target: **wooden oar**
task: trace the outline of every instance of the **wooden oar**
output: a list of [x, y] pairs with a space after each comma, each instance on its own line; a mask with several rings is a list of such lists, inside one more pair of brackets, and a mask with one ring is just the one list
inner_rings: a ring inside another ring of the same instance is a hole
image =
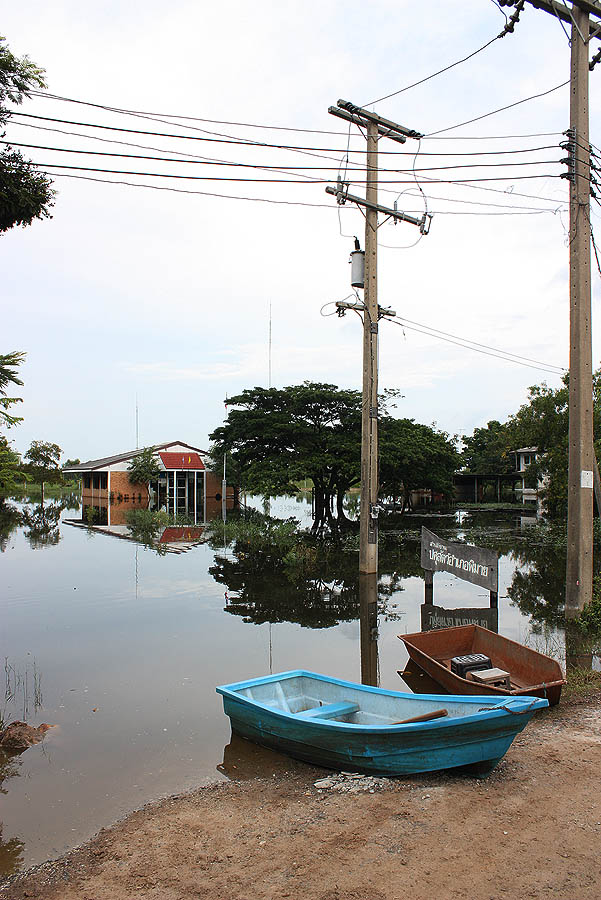
[[392, 723], [390, 724], [396, 725], [407, 724], [427, 721], [447, 716], [449, 712], [445, 709], [441, 709]]

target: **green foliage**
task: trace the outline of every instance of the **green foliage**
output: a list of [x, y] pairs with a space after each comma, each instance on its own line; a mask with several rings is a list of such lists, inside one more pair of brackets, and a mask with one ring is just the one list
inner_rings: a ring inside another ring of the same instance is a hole
[[471, 436], [463, 436], [464, 447], [461, 457], [461, 462], [468, 472], [476, 474], [506, 474], [515, 470], [515, 458], [511, 453], [516, 447], [511, 446], [512, 439], [508, 427], [495, 420], [490, 420], [485, 428], [476, 428]]
[[4, 233], [14, 227], [31, 225], [34, 219], [53, 218], [50, 211], [54, 204], [55, 191], [51, 187], [52, 182], [45, 173], [38, 171], [32, 162], [24, 158], [20, 151], [7, 147], [0, 152], [0, 233]]
[[[362, 397], [360, 391], [339, 389], [335, 384], [307, 382], [281, 389], [252, 388], [229, 400], [230, 407], [226, 424], [212, 432], [214, 472], [222, 471], [223, 453], [227, 457], [228, 478], [237, 480], [241, 487], [251, 492], [269, 495], [297, 493], [299, 482], [310, 479], [314, 489], [316, 531], [326, 519], [332, 525], [332, 501], [335, 496], [339, 522], [345, 518], [343, 500], [348, 490], [360, 483]], [[380, 472], [383, 491], [393, 494], [408, 493], [415, 487], [431, 488], [449, 496], [452, 492], [452, 476], [458, 460], [453, 441], [447, 435], [408, 419], [393, 419], [387, 412], [387, 407], [396, 395], [395, 391], [385, 391], [380, 398]]]
[[[554, 519], [565, 518], [567, 514], [567, 486], [569, 426], [568, 403], [569, 398], [568, 377], [566, 373], [561, 387], [553, 390], [544, 383], [529, 387], [527, 402], [503, 424], [493, 421], [488, 423], [487, 429], [476, 429], [472, 436], [463, 438], [464, 446], [463, 461], [470, 471], [481, 473], [496, 460], [498, 464], [508, 466], [512, 451], [522, 447], [536, 447], [540, 456], [527, 470], [527, 484], [534, 485], [539, 478], [546, 476], [546, 485], [541, 491], [542, 498], [549, 516]], [[598, 438], [595, 443], [597, 458], [601, 452], [601, 368], [593, 374], [593, 431]], [[498, 471], [513, 471], [511, 466]]]
[[2, 435], [0, 435], [0, 507], [4, 501], [4, 498], [21, 489], [23, 485], [23, 475], [20, 470], [20, 466], [21, 462], [19, 454], [12, 449], [7, 439]]
[[142, 484], [146, 485], [150, 482], [157, 479], [162, 469], [154, 454], [154, 449], [151, 447], [147, 447], [137, 454], [131, 461], [127, 469], [129, 481], [132, 485]]
[[8, 409], [14, 404], [22, 402], [22, 398], [12, 398], [6, 396], [6, 388], [11, 384], [22, 386], [23, 382], [18, 376], [16, 371], [18, 367], [25, 360], [26, 353], [18, 351], [14, 351], [0, 356], [0, 424], [9, 427], [21, 421], [22, 418], [13, 416], [8, 413]]
[[59, 466], [62, 449], [55, 443], [40, 441], [33, 441], [28, 451], [24, 454], [24, 458], [27, 462], [23, 469], [31, 478], [37, 484], [62, 482], [62, 473]]
[[[8, 145], [0, 153], [0, 234], [17, 225], [29, 225], [36, 218], [49, 218], [55, 192], [51, 187], [52, 181], [19, 153]], [[11, 114], [6, 103], [20, 105], [25, 97], [29, 97], [31, 89], [45, 87], [44, 72], [26, 56], [19, 59], [10, 52], [4, 38], [0, 36], [0, 127], [6, 124]]]
[[358, 391], [340, 389], [333, 384], [306, 382], [281, 389], [256, 387], [242, 392], [228, 401], [230, 407], [226, 424], [213, 432], [210, 438], [213, 442], [212, 455], [215, 460], [222, 460], [224, 452], [228, 453], [242, 488], [252, 492], [269, 495], [297, 493], [296, 481], [312, 478], [315, 492], [316, 518], [321, 521], [329, 516], [331, 497], [345, 493], [360, 478], [360, 441], [361, 395]]
[[166, 555], [167, 547], [162, 546], [159, 542], [163, 530], [171, 523], [171, 519], [166, 511], [153, 511], [146, 509], [131, 509], [126, 512], [126, 521], [129, 528], [131, 537], [148, 548], [153, 550], [159, 555]]
[[404, 506], [409, 506], [410, 491], [421, 488], [429, 489], [450, 498], [453, 494], [453, 475], [459, 463], [459, 457], [453, 440], [446, 434], [426, 425], [419, 424], [410, 419], [394, 419], [386, 416], [382, 418], [379, 435], [380, 457], [380, 496], [404, 497]]

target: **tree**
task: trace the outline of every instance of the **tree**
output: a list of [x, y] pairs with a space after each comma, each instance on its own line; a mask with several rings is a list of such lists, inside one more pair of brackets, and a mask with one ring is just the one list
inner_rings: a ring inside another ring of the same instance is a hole
[[13, 450], [8, 441], [3, 435], [0, 435], [0, 507], [4, 505], [6, 497], [21, 488], [23, 484], [23, 476], [20, 470], [20, 466], [21, 462], [19, 454]]
[[22, 398], [18, 397], [10, 397], [6, 396], [6, 388], [11, 384], [22, 386], [24, 382], [17, 376], [16, 369], [24, 361], [26, 354], [20, 351], [14, 351], [0, 356], [0, 424], [9, 427], [22, 421], [22, 417], [17, 417], [8, 413], [9, 408], [15, 404], [22, 402]]
[[464, 436], [462, 440], [464, 445], [462, 456], [462, 462], [468, 472], [481, 475], [504, 474], [511, 473], [515, 468], [515, 459], [511, 453], [516, 447], [511, 445], [512, 436], [508, 427], [495, 420], [490, 420], [485, 428], [476, 428], [471, 436]]
[[[0, 154], [0, 234], [17, 225], [27, 226], [36, 218], [49, 218], [55, 192], [51, 186], [52, 182], [18, 151], [7, 145]], [[5, 103], [21, 104], [33, 88], [45, 88], [44, 72], [26, 56], [19, 59], [10, 52], [4, 38], [0, 36], [0, 119], [1, 137], [5, 136], [4, 126], [11, 114]]]
[[43, 441], [33, 441], [30, 447], [23, 457], [27, 460], [24, 470], [31, 478], [33, 482], [41, 484], [42, 505], [44, 501], [44, 484], [62, 482], [62, 474], [59, 465], [62, 450], [57, 444]]
[[157, 479], [162, 470], [160, 465], [154, 455], [154, 449], [150, 447], [145, 448], [132, 459], [127, 469], [130, 484], [146, 484]]
[[410, 495], [413, 490], [426, 488], [450, 498], [453, 493], [453, 475], [458, 466], [459, 458], [454, 442], [446, 433], [440, 432], [429, 426], [417, 423], [411, 419], [395, 419], [389, 416], [382, 416], [379, 435], [380, 457], [380, 495], [403, 499], [403, 510], [410, 507]]
[[361, 393], [353, 390], [342, 390], [333, 384], [306, 382], [300, 385], [266, 389], [258, 387], [246, 390], [228, 401], [228, 421], [209, 436], [213, 444], [211, 455], [218, 469], [226, 452], [230, 454], [240, 479], [240, 486], [252, 492], [269, 494], [297, 492], [296, 483], [305, 478], [313, 480], [315, 503], [315, 529], [321, 528], [327, 522], [334, 524], [332, 505], [335, 496], [340, 519], [343, 495], [360, 480]]

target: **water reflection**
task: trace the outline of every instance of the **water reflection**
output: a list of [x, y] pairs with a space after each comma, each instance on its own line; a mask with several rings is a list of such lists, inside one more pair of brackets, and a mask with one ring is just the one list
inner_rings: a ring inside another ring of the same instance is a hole
[[[12, 837], [6, 840], [2, 838], [3, 824], [0, 820], [0, 883], [5, 878], [19, 871], [23, 866], [23, 858], [25, 847], [24, 842], [17, 837]], [[8, 792], [3, 786], [4, 781], [19, 776], [19, 761], [0, 750], [0, 796]]]
[[0, 498], [0, 552], [5, 552], [8, 546], [10, 539], [22, 522], [22, 517], [21, 512], [17, 507], [12, 504], [7, 502]]
[[22, 521], [25, 535], [33, 549], [49, 546], [55, 546], [61, 540], [60, 523], [62, 512], [68, 508], [68, 501], [57, 500], [51, 502], [41, 503], [34, 506], [25, 506], [22, 512]]
[[[310, 507], [289, 499], [270, 502], [271, 511], [302, 518], [307, 534], [292, 527], [290, 541], [271, 546], [270, 530], [277, 519], [258, 518], [252, 540], [236, 540], [223, 522], [199, 534], [190, 526], [164, 526], [176, 540], [169, 555], [136, 552], [148, 541], [162, 537], [140, 533], [134, 547], [125, 541], [99, 538], [104, 526], [63, 528], [60, 543], [47, 543], [45, 553], [32, 553], [32, 546], [41, 546], [35, 528], [35, 503], [26, 526], [17, 507], [0, 515], [0, 540], [3, 544], [0, 608], [3, 636], [19, 668], [35, 656], [44, 672], [44, 719], [62, 726], [50, 734], [47, 754], [31, 748], [15, 767], [3, 769], [5, 834], [9, 857], [5, 867], [34, 864], [57, 854], [158, 795], [183, 791], [218, 773], [230, 778], [252, 777], [295, 765], [291, 760], [229, 736], [229, 728], [213, 686], [287, 668], [308, 668], [345, 679], [404, 690], [407, 686], [440, 694], [440, 688], [426, 686], [425, 676], [405, 671], [405, 684], [396, 676], [407, 655], [397, 633], [418, 631], [423, 623], [424, 582], [419, 555], [421, 523], [455, 540], [461, 537], [502, 552], [498, 622], [501, 633], [525, 643], [538, 627], [563, 644], [563, 604], [564, 552], [542, 538], [549, 533], [501, 513], [401, 517], [381, 523], [380, 570], [377, 584], [362, 586], [358, 571], [358, 539], [352, 528], [348, 536], [319, 540], [310, 535]], [[483, 600], [443, 575], [428, 614], [480, 616]], [[193, 551], [181, 553], [179, 547], [188, 538]], [[33, 703], [33, 672], [28, 682]]]
[[376, 574], [362, 574], [359, 577], [360, 607], [360, 644], [361, 666], [361, 683], [373, 686], [379, 686], [378, 646], [378, 579]]

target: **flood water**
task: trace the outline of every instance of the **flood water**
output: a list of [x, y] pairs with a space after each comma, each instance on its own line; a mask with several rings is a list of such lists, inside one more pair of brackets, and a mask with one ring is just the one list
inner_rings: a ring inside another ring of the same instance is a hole
[[[186, 552], [159, 553], [140, 544], [64, 522], [81, 514], [75, 509], [57, 509], [54, 523], [35, 526], [35, 507], [29, 504], [30, 518], [15, 528], [5, 527], [0, 545], [0, 654], [6, 670], [6, 693], [0, 696], [0, 717], [54, 725], [43, 742], [12, 758], [0, 756], [0, 873], [7, 874], [57, 856], [148, 801], [226, 777], [245, 777], [245, 765], [230, 766], [228, 760], [245, 752], [230, 742], [230, 727], [215, 685], [294, 668], [305, 668], [351, 680], [361, 681], [360, 624], [356, 573], [359, 555], [352, 549], [328, 556], [318, 577], [285, 570], [255, 572], [244, 554], [198, 542]], [[383, 688], [407, 689], [397, 674], [408, 658], [398, 634], [419, 631], [424, 588], [419, 561], [419, 516], [395, 523], [393, 533], [383, 536], [377, 642], [379, 683]], [[558, 649], [562, 634], [555, 629], [556, 611], [548, 597], [537, 607], [537, 590], [554, 591], [535, 582], [532, 561], [505, 548], [499, 566], [499, 632], [542, 650]], [[522, 536], [533, 521], [502, 512], [423, 519], [428, 528], [448, 536], [469, 534], [469, 527], [479, 526], [481, 535]], [[489, 606], [487, 592], [440, 572], [435, 578], [434, 602], [446, 608]], [[310, 521], [308, 504], [289, 499], [273, 502], [270, 514]], [[276, 754], [248, 752], [252, 771], [273, 772], [281, 763]], [[524, 612], [506, 596], [518, 574], [527, 581], [518, 586]], [[558, 585], [563, 576], [559, 558]]]

